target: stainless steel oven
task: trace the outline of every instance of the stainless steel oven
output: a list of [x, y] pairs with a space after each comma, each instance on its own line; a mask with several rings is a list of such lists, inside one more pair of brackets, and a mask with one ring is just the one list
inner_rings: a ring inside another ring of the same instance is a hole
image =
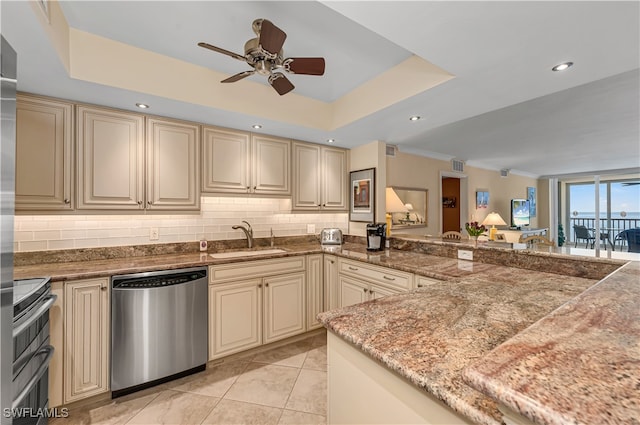
[[54, 349], [50, 344], [49, 331], [49, 310], [57, 298], [51, 291], [51, 285], [49, 277], [14, 281], [13, 293], [14, 307], [13, 334], [13, 377], [12, 386], [13, 398], [12, 409], [13, 425], [19, 425], [46, 424], [49, 415], [48, 406], [48, 371], [49, 363], [53, 355]]

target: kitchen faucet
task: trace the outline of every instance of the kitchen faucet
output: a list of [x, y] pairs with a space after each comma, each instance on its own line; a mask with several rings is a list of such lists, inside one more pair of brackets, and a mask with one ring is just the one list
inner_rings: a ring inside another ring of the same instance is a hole
[[247, 225], [246, 227], [239, 225], [232, 226], [232, 229], [238, 229], [242, 230], [245, 234], [247, 238], [248, 244], [248, 248], [252, 248], [253, 244], [253, 231], [251, 225], [246, 221], [241, 221]]

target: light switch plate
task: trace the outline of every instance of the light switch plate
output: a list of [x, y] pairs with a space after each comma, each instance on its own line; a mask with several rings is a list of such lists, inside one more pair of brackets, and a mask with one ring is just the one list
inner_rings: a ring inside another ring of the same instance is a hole
[[315, 232], [315, 224], [307, 224], [307, 233], [310, 234], [314, 234]]
[[150, 229], [149, 235], [149, 239], [152, 240], [158, 240], [159, 238], [159, 232], [158, 228], [152, 227]]
[[458, 259], [472, 261], [473, 259], [473, 251], [463, 250], [458, 250]]

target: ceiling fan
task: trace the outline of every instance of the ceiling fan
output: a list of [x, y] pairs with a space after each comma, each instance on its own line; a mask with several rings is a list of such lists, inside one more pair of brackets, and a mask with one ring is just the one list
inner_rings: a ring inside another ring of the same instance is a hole
[[324, 58], [320, 57], [284, 58], [282, 47], [287, 36], [287, 34], [267, 19], [255, 19], [252, 24], [252, 28], [257, 37], [246, 41], [244, 48], [244, 56], [201, 41], [198, 46], [215, 51], [245, 62], [254, 69], [241, 72], [221, 81], [223, 83], [233, 83], [256, 73], [269, 77], [267, 82], [282, 96], [295, 88], [289, 80], [280, 70], [293, 74], [316, 75], [323, 75], [325, 67]]

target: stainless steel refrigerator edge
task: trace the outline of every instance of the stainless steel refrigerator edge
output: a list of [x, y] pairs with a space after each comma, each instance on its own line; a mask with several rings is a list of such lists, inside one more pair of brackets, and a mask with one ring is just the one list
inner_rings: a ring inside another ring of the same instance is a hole
[[11, 407], [13, 399], [12, 383], [13, 375], [12, 367], [13, 359], [13, 255], [14, 214], [15, 192], [15, 132], [17, 59], [16, 54], [4, 37], [0, 36], [0, 114], [1, 118], [0, 137], [0, 261], [1, 268], [0, 275], [0, 406], [2, 410], [0, 414], [0, 424], [5, 425], [12, 424], [11, 414], [7, 415], [5, 409]]

